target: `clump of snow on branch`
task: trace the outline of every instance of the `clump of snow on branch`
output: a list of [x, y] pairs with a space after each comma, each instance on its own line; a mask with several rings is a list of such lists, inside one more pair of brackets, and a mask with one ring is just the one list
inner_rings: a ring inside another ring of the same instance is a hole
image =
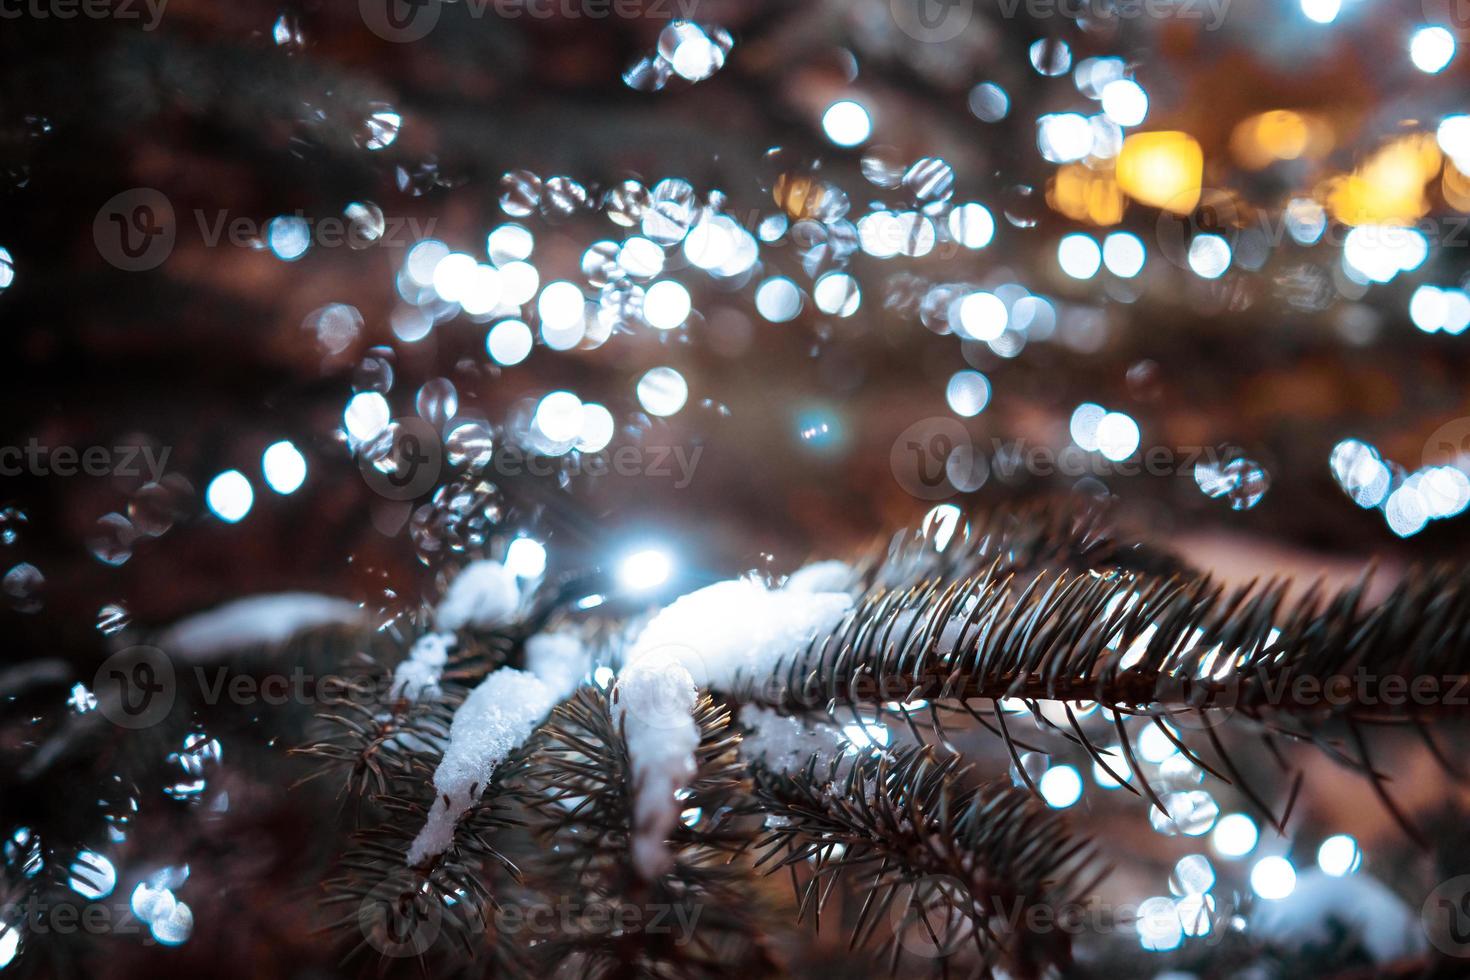
[[748, 760], [758, 760], [775, 770], [787, 773], [801, 772], [815, 756], [817, 776], [825, 777], [832, 763], [851, 751], [853, 745], [839, 728], [822, 722], [808, 723], [799, 717], [782, 715], [776, 711], [753, 704], [746, 704], [740, 709], [739, 720], [748, 730], [741, 744], [741, 755]]
[[624, 669], [615, 688], [614, 717], [620, 721], [625, 733], [634, 787], [632, 848], [634, 864], [648, 881], [666, 873], [672, 865], [672, 855], [664, 844], [681, 811], [676, 795], [695, 773], [695, 753], [701, 737], [693, 715], [699, 692], [689, 671], [676, 660], [652, 655]]
[[420, 637], [411, 648], [407, 658], [396, 666], [389, 696], [395, 699], [403, 698], [414, 702], [425, 696], [435, 696], [440, 693], [439, 681], [449, 656], [449, 651], [458, 641], [452, 633], [429, 633]]
[[491, 560], [481, 560], [469, 563], [453, 581], [435, 611], [436, 627], [442, 631], [454, 631], [468, 626], [480, 629], [488, 629], [502, 625], [512, 619], [520, 603], [520, 592], [515, 575], [501, 563]]
[[796, 592], [770, 589], [754, 578], [722, 581], [681, 597], [657, 614], [641, 632], [626, 660], [630, 666], [651, 653], [677, 656], [700, 687], [730, 687], [740, 677], [759, 680], [769, 677], [784, 663], [802, 653], [812, 637], [831, 631], [852, 607], [852, 596], [841, 592]]
[[278, 646], [304, 630], [337, 625], [358, 625], [365, 622], [364, 614], [358, 605], [348, 600], [312, 593], [279, 593], [242, 598], [182, 619], [163, 631], [155, 644], [172, 656], [201, 659], [232, 651], [261, 646]]
[[587, 657], [580, 643], [571, 636], [543, 635], [527, 641], [529, 671], [503, 667], [493, 672], [474, 688], [454, 714], [445, 751], [432, 779], [437, 793], [425, 823], [408, 849], [407, 862], [412, 867], [444, 852], [452, 844], [455, 825], [486, 788], [496, 768], [535, 731], [559, 701], [569, 695], [586, 673]]
[[740, 678], [757, 681], [773, 676], [779, 666], [802, 654], [813, 637], [832, 631], [852, 607], [852, 597], [842, 592], [811, 592], [769, 589], [754, 578], [720, 582], [679, 598], [655, 616], [637, 637], [620, 673], [615, 695], [617, 715], [625, 726], [635, 791], [633, 852], [636, 866], [647, 880], [665, 873], [673, 861], [664, 843], [680, 812], [676, 794], [694, 773], [699, 734], [692, 715], [699, 687], [731, 688]]

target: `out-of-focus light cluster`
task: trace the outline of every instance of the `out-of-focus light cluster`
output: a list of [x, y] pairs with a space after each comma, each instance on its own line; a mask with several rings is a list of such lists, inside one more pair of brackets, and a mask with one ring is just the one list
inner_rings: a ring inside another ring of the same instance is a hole
[[1470, 460], [1462, 457], [1450, 464], [1427, 466], [1412, 472], [1384, 459], [1374, 446], [1357, 439], [1345, 439], [1334, 446], [1328, 464], [1336, 482], [1353, 501], [1365, 509], [1381, 509], [1389, 528], [1400, 537], [1409, 537], [1422, 531], [1431, 520], [1455, 517], [1470, 507], [1470, 479], [1465, 470]]
[[1110, 411], [1094, 403], [1083, 403], [1074, 410], [1069, 425], [1069, 430], [1073, 440], [1080, 448], [1090, 452], [1098, 452], [1106, 458], [1115, 462], [1126, 460], [1137, 451], [1140, 441], [1140, 431], [1136, 422], [1125, 413]]
[[663, 89], [673, 76], [689, 82], [700, 82], [712, 76], [723, 67], [734, 42], [729, 32], [719, 26], [698, 24], [685, 20], [676, 20], [664, 28], [658, 39], [656, 51], [640, 59], [624, 72], [623, 79], [628, 87], [641, 91], [657, 91]]
[[1416, 288], [1410, 299], [1409, 308], [1410, 319], [1419, 330], [1430, 334], [1442, 331], [1451, 335], [1460, 335], [1470, 326], [1470, 296], [1461, 288], [1444, 288], [1425, 284]]
[[193, 931], [194, 921], [191, 907], [176, 898], [175, 891], [184, 884], [189, 875], [189, 867], [185, 866], [162, 869], [137, 885], [130, 896], [130, 907], [134, 916], [147, 925], [152, 936], [159, 943], [169, 946], [181, 945], [189, 939]]

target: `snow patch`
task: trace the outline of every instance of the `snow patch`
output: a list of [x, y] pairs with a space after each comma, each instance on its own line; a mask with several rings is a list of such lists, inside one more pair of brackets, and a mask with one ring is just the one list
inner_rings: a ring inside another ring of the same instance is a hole
[[256, 646], [278, 646], [304, 630], [334, 625], [359, 625], [365, 622], [365, 615], [355, 603], [343, 599], [312, 593], [281, 593], [249, 597], [226, 603], [213, 609], [185, 618], [165, 629], [155, 643], [169, 655], [198, 659]]
[[453, 717], [445, 751], [432, 779], [438, 794], [423, 826], [408, 849], [407, 862], [412, 867], [443, 853], [452, 844], [455, 825], [488, 785], [497, 766], [526, 741], [557, 704], [574, 690], [586, 673], [586, 652], [577, 638], [560, 634], [539, 634], [527, 641], [528, 672], [505, 666], [491, 673], [473, 689]]
[[760, 681], [773, 676], [779, 666], [802, 654], [814, 637], [831, 632], [853, 605], [847, 593], [770, 590], [754, 579], [738, 579], [717, 583], [679, 598], [655, 616], [638, 636], [619, 676], [615, 693], [617, 717], [625, 723], [634, 787], [634, 859], [641, 874], [650, 881], [667, 871], [673, 861], [664, 842], [681, 809], [675, 795], [694, 773], [699, 734], [692, 715], [700, 687], [729, 688], [739, 677]]
[[627, 667], [620, 675], [614, 691], [614, 718], [624, 726], [634, 786], [632, 851], [635, 866], [646, 880], [654, 880], [671, 869], [673, 858], [665, 843], [682, 810], [676, 795], [696, 772], [695, 753], [701, 737], [692, 713], [698, 700], [698, 689], [689, 671], [675, 660], [653, 656]]
[[741, 744], [741, 753], [747, 760], [759, 760], [775, 771], [787, 773], [797, 773], [803, 771], [812, 758], [816, 757], [816, 773], [824, 778], [833, 761], [842, 758], [851, 747], [851, 742], [837, 727], [824, 723], [807, 723], [798, 716], [784, 716], [771, 709], [752, 704], [747, 704], [740, 709], [739, 720], [748, 730]]
[[515, 575], [502, 564], [492, 560], [481, 560], [469, 563], [453, 581], [435, 611], [436, 624], [440, 631], [454, 631], [469, 626], [480, 629], [490, 629], [504, 624], [512, 619], [519, 605], [520, 595]]
[[450, 649], [457, 643], [457, 638], [451, 633], [429, 633], [420, 637], [411, 648], [407, 658], [396, 666], [389, 696], [395, 700], [399, 698], [415, 701], [425, 696], [437, 696], [440, 692], [439, 682], [444, 667], [447, 663]]

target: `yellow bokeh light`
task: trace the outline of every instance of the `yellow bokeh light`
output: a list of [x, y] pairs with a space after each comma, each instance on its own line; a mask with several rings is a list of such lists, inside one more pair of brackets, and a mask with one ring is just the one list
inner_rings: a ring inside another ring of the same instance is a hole
[[1055, 210], [1071, 219], [1101, 226], [1115, 225], [1121, 221], [1126, 207], [1126, 199], [1111, 168], [1094, 169], [1079, 162], [1061, 167], [1047, 189], [1047, 203]]
[[1428, 212], [1430, 205], [1425, 186], [1441, 171], [1442, 155], [1432, 134], [1418, 133], [1398, 138], [1376, 152], [1353, 173], [1335, 177], [1326, 182], [1321, 194], [1332, 217], [1348, 225], [1404, 225], [1412, 223]]
[[773, 199], [794, 220], [820, 216], [835, 190], [824, 181], [814, 177], [787, 173], [780, 176], [773, 188]]
[[1247, 118], [1235, 126], [1230, 139], [1230, 150], [1239, 164], [1248, 169], [1258, 170], [1282, 160], [1296, 160], [1304, 157], [1320, 158], [1330, 151], [1333, 142], [1330, 128], [1319, 118], [1289, 110], [1274, 110]]
[[1183, 132], [1164, 131], [1132, 134], [1125, 139], [1117, 159], [1116, 174], [1118, 184], [1126, 194], [1141, 203], [1181, 214], [1190, 212], [1199, 201], [1203, 171], [1203, 153], [1200, 145], [1194, 138]]

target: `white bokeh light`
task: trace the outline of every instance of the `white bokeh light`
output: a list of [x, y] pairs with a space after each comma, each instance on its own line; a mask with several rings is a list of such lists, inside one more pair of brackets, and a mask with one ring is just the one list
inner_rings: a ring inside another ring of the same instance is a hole
[[1341, 0], [1301, 0], [1301, 9], [1307, 18], [1319, 24], [1329, 24], [1335, 20], [1341, 10]]
[[1222, 277], [1229, 267], [1232, 255], [1229, 243], [1222, 236], [1211, 234], [1201, 234], [1191, 241], [1188, 252], [1188, 263], [1192, 271], [1202, 278], [1213, 280]]
[[965, 336], [978, 341], [993, 341], [1004, 333], [1009, 317], [1005, 302], [993, 293], [985, 291], [977, 291], [963, 297], [958, 304], [958, 330]]
[[1257, 861], [1251, 870], [1249, 878], [1252, 890], [1260, 898], [1266, 900], [1279, 900], [1287, 897], [1295, 890], [1297, 877], [1293, 865], [1286, 858], [1278, 856], [1267, 856]]
[[1074, 232], [1063, 237], [1058, 244], [1058, 262], [1063, 272], [1071, 278], [1082, 280], [1090, 279], [1098, 272], [1102, 262], [1102, 253], [1096, 241], [1089, 235]]
[[265, 450], [262, 456], [262, 468], [265, 481], [272, 490], [281, 495], [288, 495], [293, 493], [303, 485], [307, 472], [307, 464], [304, 456], [291, 441], [282, 440], [274, 443]]
[[1361, 863], [1361, 851], [1357, 842], [1351, 835], [1339, 834], [1326, 838], [1318, 849], [1317, 858], [1318, 867], [1326, 874], [1334, 877], [1342, 877], [1355, 871]]
[[1251, 852], [1257, 844], [1259, 833], [1255, 820], [1245, 813], [1233, 813], [1220, 818], [1212, 833], [1211, 842], [1216, 852], [1224, 857], [1235, 858], [1241, 857]]
[[1457, 168], [1464, 172], [1470, 171], [1470, 115], [1454, 114], [1444, 118], [1436, 129], [1436, 138], [1441, 150], [1455, 162]]
[[1103, 456], [1115, 462], [1120, 462], [1128, 458], [1137, 450], [1140, 440], [1140, 431], [1135, 421], [1128, 415], [1118, 412], [1107, 412], [1098, 423], [1096, 431], [1097, 449]]
[[537, 310], [544, 332], [548, 327], [554, 331], [567, 330], [585, 317], [585, 299], [580, 288], [573, 283], [565, 281], [556, 281], [545, 285], [537, 301]]
[[1051, 163], [1066, 163], [1081, 160], [1093, 149], [1094, 131], [1087, 118], [1077, 113], [1055, 113], [1041, 116], [1037, 122], [1038, 128], [1037, 143], [1043, 157]]
[[[1103, 407], [1095, 403], [1086, 402], [1079, 405], [1070, 416], [1069, 432], [1074, 442], [1081, 448], [1088, 451], [1096, 451], [1098, 447], [1097, 434], [1098, 427], [1102, 420], [1108, 413]], [[1154, 730], [1150, 728], [1145, 730], [1145, 735]]]
[[828, 272], [818, 279], [813, 288], [813, 296], [818, 309], [825, 313], [845, 318], [853, 315], [858, 310], [862, 299], [860, 285], [856, 278], [844, 272]]
[[1148, 97], [1144, 89], [1134, 79], [1120, 78], [1108, 83], [1102, 88], [1101, 103], [1106, 116], [1121, 127], [1134, 127], [1142, 123], [1148, 113]]
[[620, 562], [617, 572], [618, 581], [623, 588], [629, 591], [639, 592], [652, 590], [666, 583], [672, 574], [673, 564], [671, 557], [664, 551], [659, 549], [644, 549], [629, 555]]
[[683, 376], [676, 370], [670, 367], [656, 367], [645, 373], [637, 383], [636, 393], [640, 404], [650, 414], [662, 417], [674, 415], [684, 407], [688, 397], [688, 386]]
[[639, 235], [627, 240], [619, 249], [617, 255], [617, 264], [632, 277], [643, 279], [650, 279], [661, 273], [665, 267], [666, 258], [663, 248], [651, 239]]
[[757, 289], [755, 299], [757, 310], [763, 318], [773, 323], [784, 323], [793, 319], [800, 313], [802, 306], [802, 297], [800, 289], [791, 279], [777, 276], [766, 280]]
[[1075, 804], [1081, 798], [1083, 786], [1081, 778], [1077, 770], [1068, 764], [1050, 767], [1041, 777], [1038, 788], [1043, 798], [1050, 807], [1057, 809], [1065, 809]]
[[610, 443], [615, 431], [615, 421], [610, 411], [603, 405], [589, 402], [583, 404], [581, 411], [581, 421], [576, 446], [579, 451], [591, 453], [599, 452]]
[[1120, 278], [1133, 278], [1141, 272], [1146, 258], [1146, 249], [1144, 243], [1138, 236], [1128, 232], [1113, 232], [1106, 237], [1102, 249], [1103, 261], [1109, 272]]
[[871, 117], [865, 107], [854, 101], [843, 100], [834, 103], [826, 110], [822, 118], [822, 126], [829, 140], [840, 147], [854, 147], [866, 142], [872, 131]]
[[349, 402], [344, 412], [344, 426], [348, 434], [359, 443], [373, 439], [388, 426], [391, 416], [389, 404], [381, 393], [374, 391], [357, 392]]
[[987, 378], [979, 372], [971, 370], [965, 370], [954, 373], [949, 380], [946, 387], [946, 400], [952, 411], [963, 417], [972, 417], [979, 414], [987, 405], [991, 396], [991, 387]]
[[458, 252], [449, 252], [439, 259], [432, 269], [432, 286], [438, 297], [446, 302], [458, 303], [470, 288], [478, 264], [472, 255]]
[[212, 513], [221, 520], [230, 523], [237, 523], [247, 515], [253, 506], [254, 492], [248, 480], [239, 470], [227, 470], [217, 475], [209, 484], [206, 490], [206, 503]]
[[578, 438], [582, 427], [583, 402], [572, 392], [561, 390], [551, 392], [540, 400], [535, 411], [533, 423], [539, 431], [554, 443], [569, 443]]
[[530, 353], [533, 347], [534, 339], [529, 326], [520, 320], [505, 320], [495, 325], [487, 334], [486, 343], [487, 352], [501, 366], [510, 366], [521, 363]]
[[544, 545], [533, 538], [522, 536], [514, 539], [508, 547], [504, 564], [506, 568], [519, 578], [537, 578], [544, 572], [547, 561], [547, 553]]
[[1456, 52], [1456, 41], [1454, 35], [1444, 27], [1436, 26], [1425, 26], [1416, 31], [1410, 40], [1410, 57], [1416, 67], [1426, 73], [1435, 74], [1444, 70], [1452, 60]]
[[994, 217], [988, 208], [978, 202], [969, 202], [955, 207], [950, 213], [947, 219], [948, 229], [953, 240], [966, 248], [974, 250], [981, 249], [989, 245], [993, 238], [995, 229]]
[[524, 260], [531, 256], [534, 246], [534, 237], [531, 231], [522, 225], [511, 223], [507, 223], [496, 227], [487, 235], [487, 255], [497, 267], [503, 267], [508, 263]]
[[665, 280], [649, 285], [644, 298], [643, 311], [644, 319], [650, 326], [660, 330], [671, 330], [680, 326], [687, 320], [692, 309], [692, 302], [689, 292], [681, 283], [671, 280]]

